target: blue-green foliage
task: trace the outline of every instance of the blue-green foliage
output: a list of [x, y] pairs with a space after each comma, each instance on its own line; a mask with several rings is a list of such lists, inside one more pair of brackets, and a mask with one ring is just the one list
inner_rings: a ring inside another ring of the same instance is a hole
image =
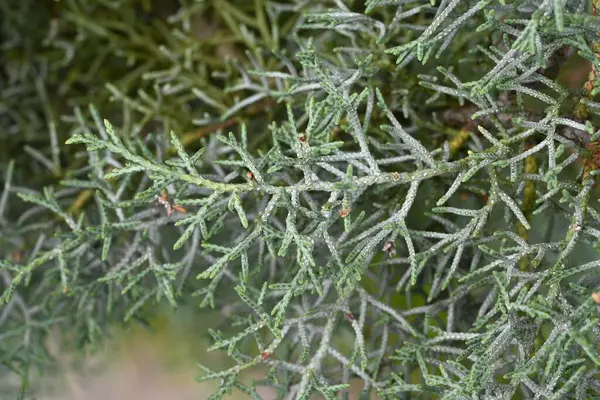
[[[600, 287], [600, 217], [595, 179], [600, 165], [598, 77], [574, 89], [559, 79], [566, 60], [586, 60], [597, 70], [599, 19], [585, 0], [452, 0], [288, 1], [224, 2], [214, 9], [206, 2], [185, 2], [151, 33], [121, 20], [92, 20], [88, 15], [118, 13], [117, 1], [93, 5], [73, 0], [62, 12], [59, 22], [102, 50], [119, 48], [119, 34], [139, 39], [138, 47], [124, 43], [123, 55], [140, 73], [97, 90], [113, 95], [112, 102], [84, 108], [82, 99], [64, 113], [46, 104], [47, 148], [27, 150], [31, 157], [61, 179], [38, 192], [30, 189], [13, 162], [6, 162], [5, 187], [0, 202], [2, 302], [0, 343], [5, 365], [22, 372], [38, 361], [46, 326], [71, 324], [82, 344], [100, 339], [110, 321], [137, 318], [159, 300], [233, 310], [235, 332], [212, 332], [215, 350], [227, 350], [235, 366], [217, 371], [203, 367], [201, 379], [220, 381], [219, 399], [236, 387], [257, 399], [256, 385], [274, 386], [283, 398], [307, 399], [316, 392], [328, 399], [337, 399], [353, 376], [364, 382], [363, 397], [373, 393], [385, 398], [501, 399], [586, 399], [600, 396], [599, 309], [592, 295]], [[192, 25], [210, 12], [219, 15], [235, 46], [226, 62], [214, 58], [216, 40], [196, 37]], [[265, 379], [248, 386], [237, 380], [241, 372], [258, 364], [271, 368]], [[19, 133], [13, 114], [0, 109], [7, 137]], [[63, 45], [64, 56], [78, 57], [79, 41]], [[16, 196], [31, 207], [18, 216], [10, 210], [23, 206]], [[70, 164], [61, 167], [61, 151]]]

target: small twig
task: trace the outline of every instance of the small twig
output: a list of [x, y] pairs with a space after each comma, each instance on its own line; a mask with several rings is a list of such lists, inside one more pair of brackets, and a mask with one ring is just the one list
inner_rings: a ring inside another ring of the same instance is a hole
[[[212, 124], [196, 130], [188, 132], [183, 134], [181, 141], [184, 147], [188, 147], [198, 140], [210, 134], [230, 127], [240, 122], [240, 117], [236, 117], [234, 116], [222, 122]], [[251, 106], [246, 109], [246, 116], [252, 116], [261, 113], [266, 112], [273, 103], [273, 101], [269, 99], [257, 103]], [[169, 148], [169, 153], [173, 154], [177, 151], [173, 148]]]
[[[201, 128], [197, 130], [188, 132], [184, 134], [181, 140], [183, 147], [189, 147], [193, 143], [198, 140], [210, 134], [219, 130], [227, 128], [234, 125], [238, 122], [238, 118], [232, 118], [223, 122], [214, 124]], [[177, 152], [175, 148], [170, 148], [168, 152], [172, 154]]]
[[328, 319], [324, 329], [319, 348], [304, 370], [300, 383], [299, 390], [298, 388], [299, 397], [303, 395], [309, 385], [310, 375], [310, 371], [317, 373], [321, 370], [322, 365], [321, 365], [324, 358], [330, 349], [330, 344], [333, 331], [335, 324], [336, 315], [334, 312]]

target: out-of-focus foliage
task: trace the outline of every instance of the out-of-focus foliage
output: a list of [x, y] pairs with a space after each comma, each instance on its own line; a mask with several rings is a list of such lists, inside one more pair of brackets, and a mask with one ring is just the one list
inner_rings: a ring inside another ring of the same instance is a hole
[[[214, 350], [226, 350], [234, 366], [218, 370], [203, 367], [201, 379], [218, 381], [217, 399], [237, 388], [257, 399], [256, 386], [273, 386], [282, 398], [337, 397], [355, 376], [364, 382], [363, 396], [373, 393], [386, 398], [501, 399], [519, 398], [582, 399], [600, 395], [598, 309], [600, 216], [595, 181], [600, 164], [598, 82], [600, 57], [598, 4], [582, 0], [401, 0], [189, 1], [60, 0], [35, 3], [8, 1], [2, 7], [3, 59], [0, 86], [0, 132], [4, 185], [0, 205], [0, 271], [3, 281], [0, 347], [4, 366], [27, 378], [32, 371], [52, 365], [43, 343], [49, 329], [56, 327], [74, 344], [83, 348], [101, 341], [115, 321], [143, 320], [159, 301], [220, 309], [222, 327], [210, 331]], [[239, 380], [240, 373], [258, 364], [271, 368], [264, 379], [248, 386]], [[570, 63], [589, 66], [579, 82], [564, 79]]]

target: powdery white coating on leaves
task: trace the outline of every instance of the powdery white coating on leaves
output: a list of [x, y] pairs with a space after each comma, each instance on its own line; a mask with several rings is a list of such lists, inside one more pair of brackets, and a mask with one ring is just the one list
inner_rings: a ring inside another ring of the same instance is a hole
[[[20, 262], [1, 254], [2, 302], [7, 309], [0, 321], [20, 330], [44, 297], [58, 314], [34, 318], [61, 318], [84, 332], [82, 341], [90, 340], [115, 319], [135, 319], [160, 299], [176, 305], [199, 294], [201, 305], [226, 309], [223, 332], [212, 329], [213, 349], [226, 352], [234, 362], [227, 370], [203, 366], [202, 380], [220, 381], [216, 399], [236, 388], [256, 399], [258, 391], [240, 381], [239, 374], [260, 364], [271, 368], [263, 384], [279, 390], [282, 398], [337, 397], [354, 376], [364, 382], [364, 395], [452, 399], [532, 397], [557, 398], [598, 396], [600, 385], [590, 373], [599, 367], [597, 319], [600, 215], [593, 186], [598, 167], [594, 146], [600, 106], [589, 91], [568, 91], [546, 66], [565, 45], [597, 67], [597, 17], [583, 14], [584, 2], [507, 2], [444, 0], [425, 5], [412, 1], [369, 0], [366, 12], [343, 0], [276, 2], [266, 0], [214, 10], [230, 42], [249, 48], [245, 59], [201, 61], [197, 41], [188, 39], [185, 18], [199, 11], [182, 5], [160, 44], [148, 40], [152, 62], [159, 53], [164, 70], [139, 71], [150, 84], [133, 95], [130, 86], [116, 81], [105, 89], [124, 107], [116, 111], [104, 104], [89, 108], [92, 122], [77, 108], [64, 129], [70, 133], [66, 152], [78, 153], [60, 191], [49, 187], [39, 194], [21, 185], [17, 167], [9, 165], [0, 204], [2, 239], [23, 254]], [[57, 117], [46, 111], [48, 148], [23, 147], [37, 167], [60, 172]], [[116, 36], [113, 26], [78, 15], [64, 23], [98, 39]], [[33, 323], [26, 323], [26, 339], [1, 339], [0, 345], [7, 349], [42, 340]], [[18, 219], [12, 216], [14, 187], [32, 209]], [[31, 216], [54, 217], [56, 224], [36, 225]], [[177, 120], [203, 125], [194, 132]], [[38, 353], [27, 349], [26, 356], [34, 360]]]

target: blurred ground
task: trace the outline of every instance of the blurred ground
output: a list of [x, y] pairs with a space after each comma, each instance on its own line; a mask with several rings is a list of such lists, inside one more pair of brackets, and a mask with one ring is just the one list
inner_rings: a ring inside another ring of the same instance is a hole
[[[133, 399], [156, 400], [190, 400], [207, 399], [214, 391], [214, 384], [194, 382], [198, 370], [194, 364], [183, 362], [177, 368], [167, 367], [167, 361], [152, 341], [144, 337], [129, 348], [115, 347], [107, 357], [115, 357], [104, 367], [94, 372], [92, 365], [97, 364], [99, 360], [88, 360], [87, 370], [65, 370], [60, 382], [57, 386], [55, 381], [52, 388], [45, 388], [39, 400], [128, 400]], [[268, 390], [262, 390], [261, 397], [266, 400], [275, 398]], [[230, 399], [244, 399], [248, 397], [236, 392]], [[252, 374], [246, 374], [246, 381], [252, 380]], [[255, 374], [256, 378], [261, 375]]]
[[[82, 358], [72, 351], [65, 350], [56, 339], [58, 335], [49, 339], [49, 349], [58, 362], [56, 370], [51, 375], [44, 378], [35, 400], [130, 400], [134, 399], [153, 400], [198, 400], [207, 399], [214, 391], [217, 382], [199, 383], [195, 381], [200, 373], [197, 362], [216, 368], [225, 365], [228, 359], [224, 352], [215, 352], [207, 353], [206, 349], [211, 345], [205, 333], [209, 327], [206, 322], [218, 319], [210, 312], [204, 313], [191, 310], [181, 310], [177, 312], [167, 309], [162, 309], [160, 315], [152, 321], [150, 330], [137, 326], [115, 329], [114, 338], [103, 345], [103, 348]], [[259, 379], [265, 376], [258, 369], [244, 374], [243, 380], [249, 384], [253, 378]], [[264, 400], [274, 399], [273, 393], [266, 388], [259, 393]], [[238, 391], [231, 396], [232, 400], [249, 398]]]
[[[57, 335], [49, 340], [50, 351], [57, 360], [56, 370], [41, 380], [43, 382], [34, 400], [204, 400], [214, 393], [217, 382], [199, 383], [195, 381], [200, 373], [199, 362], [216, 369], [230, 364], [226, 352], [207, 352], [210, 342], [205, 333], [209, 323], [218, 320], [218, 313], [209, 312], [198, 315], [198, 310], [180, 310], [176, 312], [164, 308], [159, 318], [152, 322], [153, 330], [148, 330], [138, 326], [115, 330], [114, 338], [106, 343], [103, 349], [83, 358], [74, 351], [66, 351], [58, 344]], [[242, 382], [249, 384], [254, 379], [264, 379], [266, 370], [258, 368], [242, 374]], [[355, 379], [350, 381], [349, 400], [357, 400], [363, 385], [362, 381]], [[275, 400], [274, 390], [268, 388], [259, 388], [259, 394], [263, 400]], [[247, 395], [235, 391], [229, 399], [234, 400], [250, 399]], [[316, 400], [322, 397], [312, 396]]]

